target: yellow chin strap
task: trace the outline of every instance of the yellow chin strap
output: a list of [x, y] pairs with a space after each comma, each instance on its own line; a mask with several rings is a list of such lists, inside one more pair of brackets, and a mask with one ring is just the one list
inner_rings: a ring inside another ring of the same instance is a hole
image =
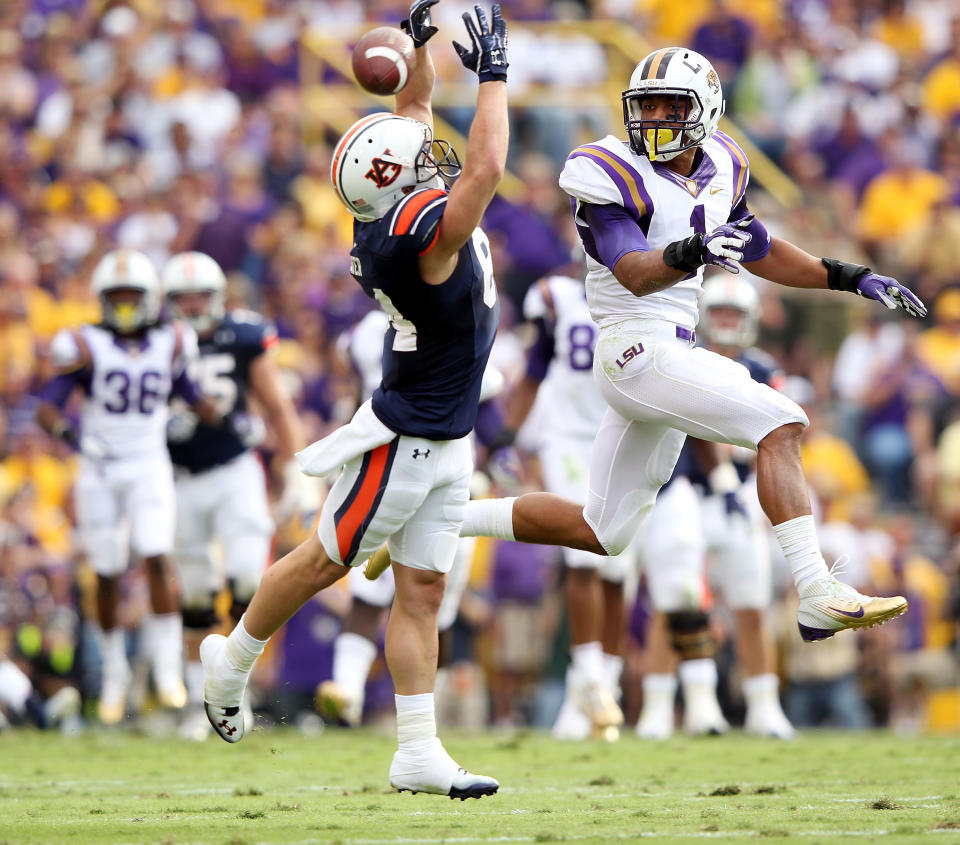
[[675, 138], [675, 131], [668, 129], [649, 129], [646, 133], [646, 140], [648, 156], [651, 161], [656, 159], [657, 151], [660, 147], [669, 143]]

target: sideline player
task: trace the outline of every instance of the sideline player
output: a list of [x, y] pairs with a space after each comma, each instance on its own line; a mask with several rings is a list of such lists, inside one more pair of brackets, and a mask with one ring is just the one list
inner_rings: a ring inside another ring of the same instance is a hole
[[[252, 396], [265, 413], [268, 426], [275, 436], [274, 473], [282, 483], [299, 487], [312, 482], [300, 474], [293, 456], [304, 444], [302, 429], [292, 401], [283, 391], [269, 350], [276, 342], [276, 330], [256, 313], [243, 310], [225, 311], [226, 278], [216, 261], [204, 253], [186, 252], [170, 258], [162, 273], [163, 289], [171, 314], [189, 324], [198, 335], [199, 356], [192, 365], [196, 382], [222, 413], [237, 421], [232, 429], [207, 425], [186, 409], [172, 413], [168, 429], [168, 445], [175, 471], [177, 514], [173, 559], [181, 582], [180, 608], [183, 617], [188, 702], [191, 708], [180, 729], [187, 738], [204, 739], [211, 729], [203, 708], [203, 671], [199, 659], [200, 640], [220, 623], [215, 607], [215, 599], [226, 581], [232, 600], [230, 615], [234, 623], [240, 619], [257, 587], [269, 559], [274, 531], [263, 464], [253, 450], [267, 433], [259, 419], [249, 416], [248, 396]], [[223, 566], [219, 568], [212, 553], [215, 540], [223, 546]]]
[[468, 435], [475, 422], [482, 376], [496, 332], [499, 308], [488, 239], [477, 226], [503, 175], [508, 147], [506, 25], [496, 4], [489, 23], [481, 7], [465, 17], [472, 49], [453, 43], [464, 65], [479, 76], [479, 90], [461, 175], [448, 193], [443, 180], [460, 169], [452, 149], [433, 140], [431, 95], [436, 73], [425, 42], [437, 31], [430, 23], [430, 8], [437, 0], [416, 0], [407, 25], [417, 47], [412, 79], [396, 96], [396, 114], [376, 113], [357, 121], [337, 143], [330, 172], [338, 194], [355, 219], [351, 271], [366, 293], [377, 299], [392, 321], [384, 340], [382, 384], [347, 425], [299, 454], [305, 472], [318, 476], [343, 467], [321, 510], [319, 531], [267, 570], [243, 618], [228, 638], [212, 634], [201, 645], [207, 711], [216, 730], [226, 741], [238, 741], [246, 730], [240, 705], [250, 670], [272, 634], [311, 596], [345, 576], [348, 566], [360, 563], [387, 541], [397, 589], [386, 634], [386, 655], [396, 691], [398, 746], [390, 768], [390, 783], [397, 789], [467, 798], [493, 794], [500, 787], [495, 779], [466, 772], [447, 754], [436, 734], [433, 689], [437, 666], [437, 614], [458, 541], [473, 463]]
[[[582, 282], [562, 275], [542, 278], [528, 290], [523, 303], [524, 317], [534, 325], [536, 336], [528, 352], [525, 375], [509, 390], [504, 427], [490, 449], [510, 445], [537, 401], [545, 404], [545, 412], [538, 417], [539, 461], [546, 490], [578, 502], [586, 501], [590, 452], [603, 416], [604, 404], [591, 376], [597, 330], [591, 319]], [[602, 556], [569, 547], [564, 549], [566, 606], [571, 630], [571, 662], [567, 671], [564, 701], [551, 732], [560, 739], [585, 739], [592, 734], [612, 738], [624, 719], [617, 701], [623, 662], [624, 607], [623, 582], [633, 557], [629, 552], [614, 556]]]
[[800, 457], [800, 439], [808, 420], [800, 407], [770, 387], [754, 382], [745, 368], [716, 353], [694, 346], [698, 293], [705, 264], [738, 273], [740, 261], [754, 274], [792, 288], [846, 290], [922, 318], [927, 311], [919, 299], [894, 279], [872, 273], [869, 268], [833, 259], [817, 259], [786, 241], [771, 237], [747, 207], [748, 162], [740, 147], [716, 127], [725, 107], [718, 75], [704, 56], [682, 46], [654, 51], [638, 64], [622, 97], [627, 142], [611, 136], [573, 150], [562, 171], [559, 184], [574, 198], [576, 223], [587, 257], [587, 293], [592, 315], [600, 330], [594, 362], [595, 379], [608, 406], [591, 458], [590, 491], [585, 508], [549, 493], [471, 502], [462, 533], [569, 546], [612, 555], [624, 550], [653, 506], [659, 488], [670, 477], [686, 435], [756, 449], [759, 499], [790, 565], [799, 596], [798, 625], [805, 641], [825, 639], [840, 630], [877, 625], [906, 611], [906, 599], [867, 597], [832, 576], [820, 551]]
[[[213, 405], [199, 394], [186, 369], [196, 350], [196, 339], [190, 327], [160, 321], [160, 283], [150, 260], [139, 251], [119, 250], [104, 255], [93, 272], [92, 288], [102, 304], [102, 323], [59, 332], [50, 346], [57, 374], [44, 388], [37, 419], [46, 430], [80, 449], [80, 463], [75, 488], [77, 521], [86, 557], [97, 576], [97, 605], [104, 672], [97, 714], [104, 724], [116, 724], [124, 718], [130, 674], [123, 629], [118, 625], [119, 579], [128, 565], [130, 551], [146, 562], [152, 611], [146, 620], [143, 634], [149, 649], [158, 700], [162, 707], [181, 708], [187, 700], [182, 678], [182, 633], [175, 579], [168, 557], [173, 546], [175, 511], [173, 472], [165, 440], [169, 396], [180, 396], [211, 424], [222, 422]], [[79, 434], [61, 412], [77, 388], [85, 393]]]
[[[717, 701], [715, 648], [704, 606], [704, 559], [709, 554], [709, 581], [734, 614], [736, 651], [741, 666], [746, 713], [744, 727], [747, 733], [789, 739], [796, 733], [780, 707], [773, 640], [765, 614], [773, 599], [766, 531], [757, 499], [752, 452], [721, 447], [732, 453], [703, 473], [692, 446], [705, 444], [692, 438], [688, 440], [669, 486], [662, 489], [637, 541], [645, 556], [647, 582], [655, 608], [666, 615], [653, 621], [645, 652], [644, 703], [636, 733], [643, 738], [664, 739], [673, 734], [676, 681], [671, 641], [680, 659], [679, 673], [684, 699], [684, 731], [695, 734], [724, 732], [728, 728]], [[709, 349], [745, 366], [757, 382], [780, 389], [784, 376], [770, 356], [752, 346], [756, 339], [760, 308], [758, 295], [750, 283], [736, 276], [720, 275], [704, 281], [698, 328]]]

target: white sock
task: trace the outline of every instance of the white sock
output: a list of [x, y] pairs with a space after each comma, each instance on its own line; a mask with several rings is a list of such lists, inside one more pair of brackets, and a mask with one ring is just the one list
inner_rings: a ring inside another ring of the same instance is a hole
[[355, 633], [345, 632], [337, 636], [334, 645], [333, 670], [333, 680], [350, 695], [363, 694], [371, 667], [377, 655], [377, 646], [367, 638]]
[[99, 635], [101, 655], [103, 662], [103, 673], [114, 678], [129, 672], [129, 667], [126, 654], [125, 632], [123, 628], [117, 627], [109, 630], [100, 630]]
[[681, 661], [678, 671], [681, 683], [684, 688], [690, 685], [711, 685], [716, 688], [718, 674], [715, 659], [709, 658]]
[[676, 675], [672, 674], [651, 673], [644, 676], [642, 682], [644, 705], [644, 709], [655, 704], [661, 703], [672, 707], [677, 689], [677, 680]]
[[620, 688], [620, 679], [624, 664], [623, 658], [617, 655], [613, 655], [608, 653], [603, 653], [602, 658], [603, 670], [604, 676], [610, 688], [619, 700]]
[[814, 519], [812, 515], [805, 515], [774, 526], [774, 532], [785, 556], [790, 565], [797, 590], [802, 594], [802, 590], [815, 581], [830, 576], [818, 544]]
[[226, 656], [229, 661], [236, 669], [246, 673], [250, 672], [254, 663], [262, 652], [268, 640], [260, 640], [253, 637], [246, 631], [244, 624], [245, 613], [227, 639], [226, 650]]
[[570, 650], [573, 670], [581, 683], [603, 683], [605, 679], [602, 647], [599, 641], [595, 641], [576, 645], [572, 645]]
[[148, 614], [144, 621], [144, 631], [155, 670], [166, 675], [180, 675], [182, 671], [182, 652], [183, 646], [182, 615], [178, 612], [166, 614]]
[[195, 661], [191, 660], [186, 663], [185, 670], [186, 685], [188, 696], [188, 701], [195, 704], [202, 703], [204, 698], [204, 679], [202, 663], [198, 660]]
[[513, 526], [513, 508], [516, 497], [492, 499], [480, 499], [468, 501], [466, 508], [466, 516], [460, 531], [460, 536], [483, 536], [515, 541]]
[[395, 700], [397, 715], [397, 726], [398, 746], [402, 749], [406, 746], [417, 745], [428, 742], [436, 738], [436, 727], [434, 693], [421, 694], [405, 696], [397, 694]]
[[779, 698], [778, 694], [779, 684], [779, 679], [777, 675], [772, 673], [768, 673], [746, 678], [742, 684], [744, 697], [748, 710], [757, 707], [763, 707], [769, 704], [775, 704], [779, 708]]

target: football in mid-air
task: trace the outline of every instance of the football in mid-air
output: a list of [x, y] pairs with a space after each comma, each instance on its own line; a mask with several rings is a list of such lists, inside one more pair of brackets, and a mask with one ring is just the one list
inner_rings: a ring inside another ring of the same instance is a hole
[[407, 34], [397, 28], [383, 26], [371, 30], [363, 35], [355, 46], [352, 57], [352, 69], [357, 80], [364, 89], [377, 95], [388, 95], [397, 93], [405, 86], [412, 72], [415, 60], [413, 41]]

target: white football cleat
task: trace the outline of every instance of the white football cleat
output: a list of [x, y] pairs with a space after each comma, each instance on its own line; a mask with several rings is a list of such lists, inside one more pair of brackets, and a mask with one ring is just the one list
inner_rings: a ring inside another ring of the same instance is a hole
[[499, 788], [498, 781], [490, 777], [471, 773], [459, 766], [447, 753], [438, 738], [433, 738], [422, 750], [398, 749], [395, 753], [390, 768], [389, 778], [391, 786], [400, 791], [421, 792], [443, 795], [463, 800], [495, 794]]
[[865, 628], [880, 624], [904, 613], [908, 606], [907, 600], [901, 596], [887, 598], [866, 596], [832, 576], [843, 567], [839, 560], [831, 569], [831, 575], [826, 578], [821, 578], [799, 591], [798, 625], [802, 640], [810, 642], [826, 639], [841, 630]]
[[650, 703], [645, 703], [635, 729], [636, 736], [640, 739], [661, 741], [669, 739], [674, 731], [675, 716], [672, 698], [668, 705], [662, 702]]
[[721, 735], [729, 731], [729, 724], [723, 715], [716, 697], [715, 689], [709, 685], [703, 685], [704, 689], [697, 689], [695, 694], [689, 694], [691, 686], [699, 687], [700, 685], [684, 685], [684, 706], [683, 729], [686, 734], [695, 736], [708, 735]]
[[579, 741], [590, 738], [592, 730], [592, 725], [588, 716], [581, 711], [569, 695], [565, 697], [551, 730], [551, 734], [556, 740]]
[[217, 734], [226, 741], [232, 743], [240, 741], [243, 737], [245, 729], [245, 720], [242, 705], [243, 697], [249, 674], [236, 669], [227, 659], [225, 652], [227, 638], [218, 634], [211, 634], [204, 638], [200, 646], [200, 657], [204, 672], [204, 707], [207, 717]]
[[103, 725], [114, 725], [120, 723], [125, 717], [126, 713], [127, 693], [131, 676], [129, 669], [124, 669], [124, 671], [113, 674], [104, 674], [102, 681], [100, 696], [98, 703], [98, 718]]
[[748, 708], [744, 724], [745, 733], [763, 737], [785, 740], [793, 740], [796, 735], [796, 730], [790, 722], [779, 706], [773, 707], [767, 706]]

